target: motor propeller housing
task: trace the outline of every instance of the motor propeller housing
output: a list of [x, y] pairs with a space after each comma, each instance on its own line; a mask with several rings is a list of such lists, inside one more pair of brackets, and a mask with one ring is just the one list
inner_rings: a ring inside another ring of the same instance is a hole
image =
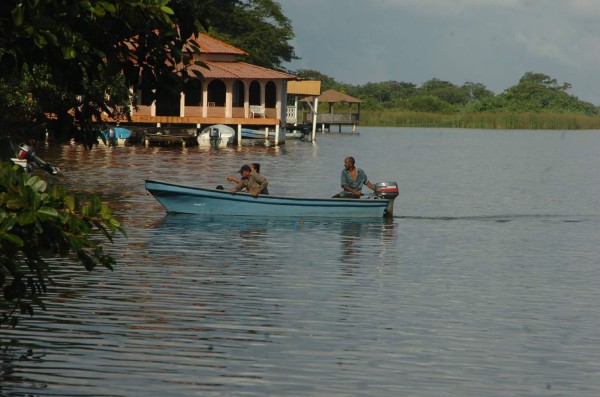
[[386, 210], [385, 216], [389, 217], [393, 217], [393, 211], [394, 201], [399, 194], [398, 186], [396, 182], [379, 182], [375, 184], [375, 191], [373, 195], [375, 199], [385, 199], [389, 200]]
[[17, 155], [18, 160], [26, 160], [29, 164], [29, 162], [33, 162], [41, 168], [49, 173], [54, 175], [58, 174], [59, 170], [58, 168], [52, 166], [35, 155], [34, 149], [24, 143], [19, 146], [19, 149]]

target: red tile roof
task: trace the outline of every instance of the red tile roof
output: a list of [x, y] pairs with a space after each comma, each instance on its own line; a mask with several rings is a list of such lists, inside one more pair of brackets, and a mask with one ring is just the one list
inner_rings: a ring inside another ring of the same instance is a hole
[[188, 41], [194, 42], [200, 49], [201, 53], [212, 54], [228, 54], [240, 56], [245, 56], [249, 55], [248, 53], [231, 45], [228, 44], [213, 38], [205, 34], [200, 34], [197, 36], [192, 36]]
[[205, 78], [232, 79], [275, 79], [294, 80], [298, 79], [296, 76], [286, 73], [253, 65], [243, 62], [228, 62], [204, 61], [204, 63], [208, 68], [197, 65], [190, 66], [191, 71], [198, 70]]

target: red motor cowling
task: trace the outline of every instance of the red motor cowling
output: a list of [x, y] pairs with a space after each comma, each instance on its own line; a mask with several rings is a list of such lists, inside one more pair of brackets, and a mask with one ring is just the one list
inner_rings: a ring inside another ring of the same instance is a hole
[[20, 160], [26, 160], [29, 164], [30, 162], [34, 163], [46, 171], [51, 174], [56, 174], [59, 172], [58, 168], [52, 166], [41, 159], [37, 157], [33, 149], [29, 146], [23, 143], [19, 146], [19, 150], [16, 157]]
[[381, 198], [390, 199], [395, 199], [399, 194], [398, 186], [396, 182], [379, 182], [375, 184], [375, 195]]
[[399, 194], [398, 186], [396, 182], [379, 182], [375, 184], [375, 190], [374, 197], [382, 199], [388, 199], [388, 204], [385, 213], [385, 217], [393, 217], [394, 207], [394, 201]]
[[19, 150], [17, 154], [17, 158], [21, 160], [31, 160], [32, 156], [34, 156], [34, 152], [32, 148], [25, 144], [21, 144], [19, 147]]

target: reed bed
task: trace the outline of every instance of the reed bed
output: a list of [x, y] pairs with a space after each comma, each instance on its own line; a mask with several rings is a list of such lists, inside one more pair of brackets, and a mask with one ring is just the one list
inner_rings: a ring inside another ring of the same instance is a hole
[[365, 126], [412, 127], [459, 128], [500, 129], [556, 130], [589, 130], [600, 129], [600, 116], [589, 116], [576, 114], [556, 113], [470, 113], [445, 114], [398, 111], [362, 111], [360, 125]]

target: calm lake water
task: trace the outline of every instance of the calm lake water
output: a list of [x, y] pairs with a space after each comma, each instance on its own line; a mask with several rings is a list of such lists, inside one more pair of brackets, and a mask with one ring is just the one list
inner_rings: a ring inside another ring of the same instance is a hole
[[[360, 128], [360, 134], [319, 134], [317, 144], [291, 141], [279, 148], [252, 146], [219, 150], [139, 147], [85, 150], [77, 146], [38, 148], [37, 154], [63, 170], [58, 179], [75, 191], [96, 193], [111, 204], [129, 234], [108, 247], [119, 263], [112, 272], [101, 268], [89, 273], [70, 265], [56, 274], [57, 286], [47, 298], [48, 311], [23, 320], [17, 330], [2, 330], [2, 340], [13, 339], [13, 347], [3, 354], [0, 370], [0, 394], [7, 396], [441, 396], [599, 396], [600, 392], [600, 132], [504, 131], [434, 129]], [[145, 178], [212, 187], [221, 184], [245, 162], [260, 162], [272, 194], [327, 197], [339, 191], [339, 175], [346, 155], [353, 155], [372, 181], [397, 181], [401, 189], [393, 220], [269, 219], [168, 215], [143, 188]]]

